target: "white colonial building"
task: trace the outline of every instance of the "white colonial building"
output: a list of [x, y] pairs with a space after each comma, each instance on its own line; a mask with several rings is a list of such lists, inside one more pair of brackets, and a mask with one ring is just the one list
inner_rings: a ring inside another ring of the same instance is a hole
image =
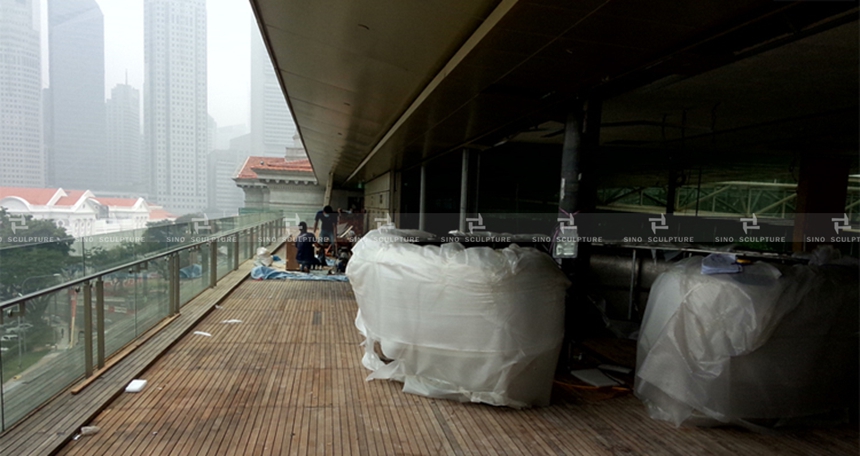
[[142, 198], [110, 198], [98, 197], [88, 190], [64, 190], [60, 188], [47, 189], [37, 188], [0, 187], [0, 205], [12, 216], [24, 215], [39, 220], [53, 220], [58, 227], [64, 228], [69, 235], [75, 237], [89, 236], [108, 233], [145, 228], [147, 223], [162, 220], [175, 220], [175, 216], [166, 212], [160, 207], [148, 203]]

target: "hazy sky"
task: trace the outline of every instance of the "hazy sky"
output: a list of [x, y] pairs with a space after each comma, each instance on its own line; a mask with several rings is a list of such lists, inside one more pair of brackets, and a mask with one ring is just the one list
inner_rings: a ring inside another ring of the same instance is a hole
[[[208, 74], [209, 112], [220, 126], [249, 123], [251, 10], [248, 0], [207, 0], [208, 25]], [[129, 84], [142, 92], [144, 75], [144, 45], [143, 0], [96, 0], [104, 16], [105, 40], [105, 69], [106, 99], [110, 94], [110, 89], [125, 80], [127, 70]], [[47, 41], [47, 0], [42, 0], [41, 11], [43, 18], [42, 34], [43, 40]], [[47, 84], [47, 55], [43, 57], [44, 66], [44, 79]]]

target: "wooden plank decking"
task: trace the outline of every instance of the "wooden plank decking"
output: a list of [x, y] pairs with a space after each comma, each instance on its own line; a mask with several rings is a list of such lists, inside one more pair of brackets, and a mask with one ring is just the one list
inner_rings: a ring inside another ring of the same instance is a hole
[[[189, 333], [140, 377], [149, 381], [143, 393], [121, 395], [91, 422], [102, 431], [69, 443], [59, 453], [70, 455], [120, 454], [124, 455], [339, 454], [353, 455], [484, 454], [681, 455], [700, 454], [733, 455], [856, 455], [860, 449], [857, 429], [850, 427], [798, 430], [777, 435], [762, 435], [739, 429], [682, 429], [648, 418], [641, 404], [632, 394], [609, 399], [585, 396], [538, 409], [518, 410], [424, 398], [402, 393], [398, 383], [382, 381], [364, 382], [367, 372], [361, 365], [360, 338], [352, 323], [357, 308], [349, 284], [326, 282], [246, 281], [193, 329], [210, 333], [211, 337]], [[234, 318], [243, 323], [221, 323]]]

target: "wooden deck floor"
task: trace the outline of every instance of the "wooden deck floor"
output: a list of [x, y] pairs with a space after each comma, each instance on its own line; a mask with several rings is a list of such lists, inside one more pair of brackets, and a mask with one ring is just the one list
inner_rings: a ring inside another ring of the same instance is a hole
[[[631, 395], [608, 399], [588, 396], [543, 408], [519, 410], [430, 399], [401, 393], [399, 383], [363, 380], [368, 373], [360, 364], [360, 338], [352, 323], [357, 308], [349, 284], [328, 282], [246, 281], [194, 330], [210, 333], [211, 337], [188, 333], [144, 374], [148, 384], [142, 393], [121, 395], [91, 423], [102, 428], [98, 434], [83, 437], [62, 447], [60, 454], [77, 455], [113, 454], [132, 455], [331, 454], [366, 455], [483, 454], [682, 455], [812, 455], [859, 454], [858, 431], [849, 427], [799, 430], [779, 435], [760, 435], [740, 429], [679, 429], [648, 418], [641, 403]], [[243, 323], [221, 323], [234, 318]]]

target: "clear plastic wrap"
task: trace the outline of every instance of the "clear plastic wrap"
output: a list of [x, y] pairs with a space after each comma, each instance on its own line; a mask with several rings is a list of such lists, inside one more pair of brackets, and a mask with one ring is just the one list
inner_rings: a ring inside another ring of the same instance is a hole
[[775, 266], [761, 262], [745, 267], [741, 274], [701, 275], [701, 256], [682, 260], [676, 267], [660, 276], [652, 286], [640, 334], [637, 354], [636, 395], [645, 403], [652, 418], [670, 421], [677, 426], [683, 423], [703, 425], [732, 423], [750, 426], [756, 421], [802, 417], [846, 408], [846, 397], [856, 396], [858, 363], [858, 285], [856, 268], [837, 266]]
[[363, 365], [374, 372], [367, 379], [391, 379], [405, 383], [403, 391], [420, 395], [518, 408], [549, 403], [553, 377], [564, 332], [564, 295], [569, 282], [549, 256], [532, 248], [521, 248], [515, 244], [496, 250], [485, 247], [466, 248], [457, 242], [437, 246], [417, 246], [404, 240], [429, 237], [429, 233], [389, 229], [369, 232], [354, 248], [347, 270], [359, 307], [356, 326], [366, 338]]

